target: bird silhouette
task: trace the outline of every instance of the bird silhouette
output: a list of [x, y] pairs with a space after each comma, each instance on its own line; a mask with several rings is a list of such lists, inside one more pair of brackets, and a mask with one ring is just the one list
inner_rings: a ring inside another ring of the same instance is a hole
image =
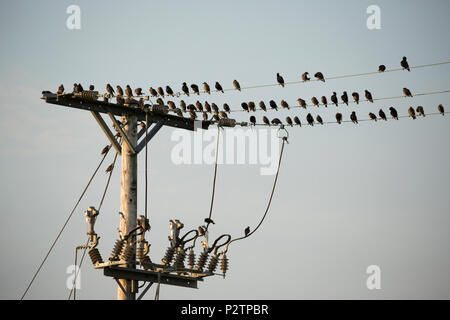
[[389, 108], [391, 116], [396, 120], [400, 120], [398, 118], [398, 114], [395, 108], [393, 107], [391, 107]]
[[415, 121], [416, 117], [415, 111], [413, 107], [409, 107], [408, 112], [409, 116], [412, 117], [413, 121], [414, 119]]
[[188, 97], [189, 95], [189, 89], [185, 81], [184, 83], [183, 81], [182, 90]]
[[220, 92], [224, 93], [224, 91], [222, 87], [219, 82], [216, 82], [215, 85], [215, 87], [217, 91], [222, 91]]
[[143, 95], [142, 94], [142, 88], [137, 88], [134, 90], [136, 95], [139, 96]]
[[174, 93], [170, 86], [166, 86], [166, 91], [167, 95], [174, 96]]
[[256, 110], [256, 106], [254, 102], [252, 101], [251, 100], [248, 104], [249, 111], [251, 111], [255, 112]]
[[226, 103], [223, 104], [223, 108], [226, 112], [230, 113], [230, 108], [228, 104]]
[[205, 82], [203, 82], [203, 87], [205, 92], [209, 94], [211, 93], [210, 90], [210, 86]]
[[126, 85], [125, 93], [129, 99], [130, 98], [133, 97], [133, 93], [131, 88], [130, 85]]
[[325, 82], [325, 80], [323, 74], [320, 72], [318, 72], [313, 75], [319, 80]]
[[342, 101], [348, 106], [348, 96], [346, 91], [344, 91], [342, 96], [341, 97]]
[[302, 79], [304, 82], [309, 81], [310, 81], [310, 78], [308, 77], [309, 73], [308, 72], [304, 72], [301, 77], [302, 77]]
[[211, 110], [211, 108], [210, 104], [206, 101], [205, 100], [204, 105], [205, 109], [207, 110]]
[[336, 113], [336, 119], [338, 124], [341, 124], [342, 120], [342, 114], [340, 113]]
[[300, 98], [297, 99], [299, 106], [300, 106], [304, 108], [305, 110], [307, 106], [305, 100], [304, 100]]
[[333, 94], [330, 99], [331, 99], [332, 103], [336, 105], [337, 107], [338, 105], [338, 99], [336, 93], [337, 92], [333, 92]]
[[191, 84], [191, 88], [195, 94], [199, 95], [199, 87], [195, 84]]
[[209, 113], [210, 111], [211, 113], [211, 109], [215, 112], [219, 112], [219, 110], [218, 106], [214, 103], [211, 104], [211, 108], [209, 108], [209, 104], [205, 103], [205, 107]]
[[283, 88], [284, 86], [284, 80], [282, 76], [278, 73], [277, 74], [277, 81]]
[[268, 118], [265, 116], [263, 116], [263, 121], [266, 125], [270, 126], [270, 122]]
[[288, 104], [285, 100], [281, 100], [280, 104], [282, 107], [283, 108], [290, 109], [289, 105]]
[[286, 120], [287, 124], [291, 126], [292, 127], [293, 126], [293, 122], [291, 118], [288, 116], [287, 115]]
[[186, 112], [186, 104], [184, 100], [180, 100], [180, 107], [183, 112]]
[[245, 236], [246, 238], [249, 234], [250, 232], [250, 228], [251, 227], [247, 226], [244, 231]]
[[380, 108], [379, 113], [380, 118], [386, 121], [387, 121], [387, 119], [386, 115], [382, 109], [381, 110]]
[[182, 117], [183, 117], [183, 115], [182, 111], [178, 108], [177, 109], [176, 107], [175, 112], [177, 115], [177, 116]]
[[123, 91], [120, 85], [117, 85], [116, 87], [117, 95], [121, 97], [124, 95], [123, 92]]
[[259, 108], [264, 111], [266, 112], [267, 110], [266, 106], [264, 102], [265, 101], [260, 101], [259, 104]]
[[250, 121], [254, 126], [256, 123], [256, 117], [252, 115], [251, 117], [250, 115]]
[[222, 111], [220, 111], [219, 114], [220, 118], [224, 119], [228, 119], [228, 117], [226, 113]]
[[438, 105], [438, 110], [442, 115], [443, 117], [445, 115], [445, 111], [443, 105], [441, 104]]
[[319, 107], [319, 102], [316, 97], [312, 97], [311, 100], [314, 105], [318, 107]]
[[89, 89], [90, 91], [94, 91], [95, 87], [95, 86], [91, 84], [89, 87]]
[[63, 94], [64, 92], [64, 87], [62, 83], [58, 88], [57, 93], [58, 94]]
[[309, 125], [313, 126], [314, 124], [314, 120], [311, 114], [309, 112], [306, 118]]
[[114, 163], [111, 164], [107, 167], [106, 172], [107, 173], [112, 171], [114, 167]]
[[164, 101], [160, 98], [157, 98], [156, 102], [158, 102], [156, 103], [162, 106], [164, 105]]
[[234, 79], [233, 84], [236, 90], [241, 91], [241, 88], [239, 83], [236, 79], [235, 81]]
[[110, 147], [109, 145], [108, 145], [104, 147], [101, 152], [101, 155], [103, 155], [107, 153], [109, 151]]
[[370, 112], [369, 115], [369, 117], [370, 119], [375, 121], [376, 122], [377, 121], [377, 117], [376, 116], [374, 113]]
[[424, 108], [422, 106], [418, 106], [416, 109], [417, 112], [419, 116], [425, 117]]
[[273, 109], [277, 110], [278, 107], [277, 106], [276, 102], [274, 100], [270, 100], [269, 103], [270, 107]]
[[153, 97], [157, 97], [158, 93], [157, 92], [154, 88], [150, 87], [149, 91], [151, 96]]
[[358, 103], [359, 105], [359, 94], [357, 92], [353, 92], [352, 95], [353, 98], [357, 105]]
[[194, 105], [193, 104], [189, 104], [187, 107], [188, 110], [194, 112], [196, 111], [196, 109]]
[[198, 111], [201, 112], [203, 111], [203, 106], [200, 101], [197, 100], [195, 106]]
[[248, 104], [246, 102], [242, 102], [241, 105], [242, 109], [248, 112], [249, 112]]
[[406, 97], [413, 97], [412, 93], [411, 92], [408, 88], [403, 88], [403, 92]]
[[326, 96], [322, 96], [321, 98], [321, 102], [326, 108], [327, 106], [327, 100]]
[[77, 85], [77, 91], [78, 93], [82, 93], [84, 90], [81, 84], [79, 82]]
[[381, 65], [378, 67], [378, 71], [380, 72], [384, 72], [386, 70], [386, 66], [385, 65]]
[[205, 231], [204, 227], [200, 226], [198, 228], [198, 232], [200, 236], [204, 236], [205, 235]]
[[373, 103], [373, 101], [372, 94], [367, 90], [365, 90], [365, 95], [366, 99], [372, 103]]
[[106, 90], [108, 94], [110, 94], [111, 97], [114, 97], [115, 93], [115, 92], [112, 86], [108, 83], [106, 87]]
[[405, 69], [409, 71], [410, 71], [410, 68], [406, 57], [403, 57], [400, 63], [403, 69]]
[[119, 105], [123, 105], [125, 101], [121, 95], [117, 95], [116, 98], [116, 103]]
[[358, 124], [357, 115], [356, 117], [356, 113], [357, 112], [353, 111], [350, 116], [351, 121], [356, 124]]
[[271, 123], [274, 125], [280, 125], [283, 123], [277, 118], [273, 118], [275, 119], [272, 119]]
[[204, 221], [205, 223], [210, 224], [215, 224], [215, 222], [210, 218], [205, 218]]
[[294, 119], [293, 119], [296, 125], [299, 125], [301, 128], [301, 122], [299, 118], [297, 117], [299, 116], [294, 116]]
[[321, 124], [322, 125], [323, 125], [323, 121], [320, 115], [317, 115], [316, 118], [317, 122]]
[[164, 98], [165, 94], [163, 88], [162, 87], [158, 87], [157, 90], [158, 94], [162, 97]]
[[196, 113], [194, 111], [190, 110], [189, 109], [189, 114], [191, 118], [195, 120], [197, 117]]
[[169, 107], [169, 109], [174, 110], [176, 109], [176, 106], [174, 102], [172, 101], [168, 101], [167, 103]]
[[219, 121], [220, 119], [218, 113], [214, 113], [212, 118], [216, 121]]
[[203, 112], [202, 115], [203, 115], [203, 119], [204, 121], [208, 120], [208, 116], [206, 112]]

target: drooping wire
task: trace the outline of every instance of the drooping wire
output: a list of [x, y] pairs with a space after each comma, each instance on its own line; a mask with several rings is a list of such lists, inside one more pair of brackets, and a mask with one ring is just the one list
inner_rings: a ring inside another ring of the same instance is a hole
[[215, 158], [214, 173], [212, 191], [210, 206], [210, 210], [208, 220], [209, 218], [206, 228], [205, 232], [207, 231], [209, 226], [211, 222], [210, 221], [212, 214], [215, 195], [216, 179], [217, 175], [218, 157], [219, 148], [220, 130], [220, 126], [217, 126], [217, 132], [216, 151]]
[[148, 146], [147, 148], [148, 143], [147, 139], [148, 129], [148, 113], [146, 113], [145, 130], [146, 130], [145, 135], [145, 216], [146, 220], [148, 216], [148, 211], [147, 207], [148, 203]]

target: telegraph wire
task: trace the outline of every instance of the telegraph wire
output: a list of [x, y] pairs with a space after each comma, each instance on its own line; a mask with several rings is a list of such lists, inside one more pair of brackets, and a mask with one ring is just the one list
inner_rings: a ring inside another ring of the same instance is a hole
[[217, 176], [218, 156], [219, 148], [220, 128], [220, 126], [217, 126], [217, 134], [216, 149], [215, 160], [214, 171], [214, 175], [213, 182], [211, 199], [210, 206], [210, 210], [207, 225], [206, 223], [205, 234], [211, 222], [211, 218], [213, 209], [213, 205], [215, 197], [216, 178]]

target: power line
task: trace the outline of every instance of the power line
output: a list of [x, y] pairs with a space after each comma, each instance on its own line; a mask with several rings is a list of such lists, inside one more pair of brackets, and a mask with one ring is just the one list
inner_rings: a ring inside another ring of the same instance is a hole
[[207, 223], [205, 232], [207, 231], [210, 223], [211, 215], [212, 217], [213, 206], [215, 195], [215, 190], [217, 173], [218, 159], [219, 144], [220, 130], [220, 126], [218, 126], [217, 134], [216, 151], [215, 157], [214, 174], [213, 182], [211, 199], [210, 206], [210, 210], [208, 219], [209, 219]]

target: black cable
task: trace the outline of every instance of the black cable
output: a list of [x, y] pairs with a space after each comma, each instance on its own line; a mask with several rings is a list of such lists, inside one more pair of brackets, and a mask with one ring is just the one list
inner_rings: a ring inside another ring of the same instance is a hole
[[[214, 171], [214, 175], [213, 182], [211, 199], [210, 206], [210, 210], [208, 219], [212, 219], [211, 218], [213, 209], [213, 206], [215, 195], [216, 180], [217, 174], [218, 158], [219, 146], [220, 130], [220, 126], [218, 126], [217, 136], [216, 149], [215, 162]], [[209, 225], [211, 222], [212, 221], [208, 220], [208, 222], [205, 229], [205, 233], [208, 229]]]

